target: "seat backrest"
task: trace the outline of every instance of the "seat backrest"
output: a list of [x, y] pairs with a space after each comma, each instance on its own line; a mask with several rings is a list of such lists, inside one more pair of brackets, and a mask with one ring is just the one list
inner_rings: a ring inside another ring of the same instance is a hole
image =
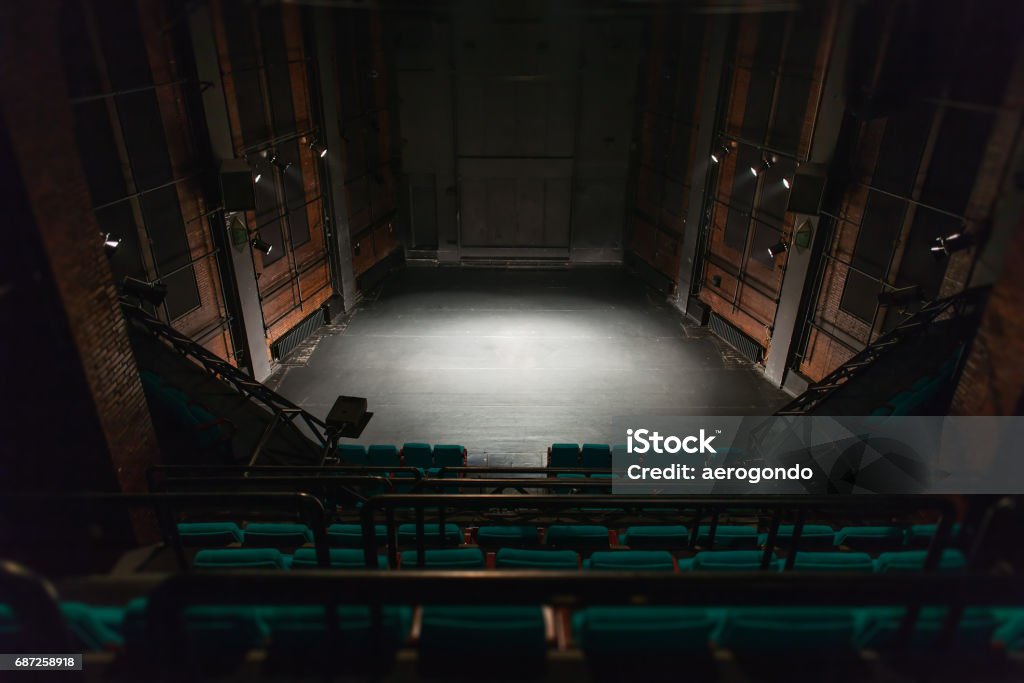
[[299, 523], [250, 523], [245, 526], [243, 545], [248, 548], [294, 548], [313, 541], [312, 532], [307, 525]]
[[[879, 573], [906, 572], [920, 572], [924, 570], [924, 566], [928, 550], [907, 550], [903, 551], [886, 552], [879, 554], [875, 561], [875, 571]], [[954, 549], [947, 549], [942, 552], [937, 568], [938, 571], [956, 571], [966, 568], [966, 558], [961, 551]]]
[[[336, 569], [355, 569], [362, 570], [367, 568], [364, 553], [361, 549], [347, 548], [330, 548], [329, 553], [330, 567]], [[315, 548], [300, 548], [292, 555], [291, 569], [305, 569], [318, 567]], [[376, 566], [380, 569], [382, 559], [386, 568], [386, 558], [379, 557]]]
[[774, 653], [787, 651], [798, 652], [803, 656], [852, 649], [855, 625], [853, 610], [838, 608], [805, 608], [771, 607], [767, 608], [739, 608], [727, 610], [722, 627], [716, 637], [717, 644], [739, 652]]
[[[747, 550], [727, 551], [703, 551], [696, 554], [692, 560], [692, 569], [700, 571], [755, 571], [760, 569], [764, 552], [755, 550], [751, 551]], [[770, 563], [769, 568], [777, 568], [779, 562], [773, 558]]]
[[369, 447], [367, 452], [369, 464], [373, 466], [400, 466], [401, 462], [399, 451], [394, 445], [390, 445], [374, 444]]
[[485, 565], [485, 559], [482, 551], [476, 548], [462, 548], [460, 549], [429, 549], [425, 550], [424, 565], [419, 567], [418, 556], [415, 550], [404, 551], [401, 555], [401, 569], [482, 569]]
[[194, 522], [190, 523], [180, 523], [176, 526], [183, 545], [187, 547], [221, 547], [242, 542], [243, 538], [243, 532], [235, 522]]
[[286, 565], [284, 557], [279, 550], [272, 548], [260, 548], [258, 549], [205, 549], [198, 552], [193, 561], [193, 567], [200, 569], [284, 569]]
[[431, 445], [424, 443], [407, 443], [403, 445], [402, 454], [405, 466], [427, 469], [433, 466], [433, 455]]
[[579, 446], [574, 443], [554, 443], [550, 448], [550, 454], [548, 464], [551, 467], [578, 467], [580, 456]]
[[338, 454], [342, 464], [357, 465], [369, 465], [369, 460], [367, 451], [365, 446], [357, 444], [342, 444], [338, 446]]
[[503, 548], [496, 553], [495, 567], [499, 568], [569, 570], [576, 570], [579, 566], [579, 555], [572, 550], [546, 550]]
[[461, 445], [442, 444], [434, 446], [433, 451], [433, 461], [434, 467], [458, 467], [466, 465], [465, 450]]
[[586, 443], [582, 446], [580, 458], [580, 463], [582, 467], [593, 468], [610, 468], [612, 464], [612, 455], [610, 446], [607, 444], [596, 444]]
[[869, 573], [873, 571], [874, 565], [871, 555], [861, 552], [798, 552], [791, 569], [795, 571], [836, 572], [856, 572]]
[[589, 559], [588, 568], [595, 570], [646, 571], [672, 571], [676, 568], [673, 557], [669, 552], [661, 550], [631, 550], [627, 551], [604, 551], [594, 552]]

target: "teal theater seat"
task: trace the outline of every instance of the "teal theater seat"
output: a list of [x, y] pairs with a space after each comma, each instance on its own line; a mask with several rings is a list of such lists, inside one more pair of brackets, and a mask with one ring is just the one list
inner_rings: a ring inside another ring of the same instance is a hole
[[[344, 524], [331, 524], [327, 529], [328, 542], [331, 546], [341, 548], [362, 548], [364, 542], [362, 524]], [[378, 547], [386, 544], [386, 525], [375, 525], [373, 529], [374, 543]]]
[[[225, 605], [221, 606], [191, 606], [184, 610], [185, 625], [202, 671], [215, 675], [222, 675], [237, 668], [249, 650], [264, 647], [269, 632], [254, 607], [248, 606]], [[138, 599], [129, 604], [124, 612], [123, 633], [126, 652], [135, 665], [147, 668], [154, 666], [155, 655], [148, 627], [145, 599]]]
[[424, 443], [405, 443], [402, 448], [402, 453], [405, 466], [416, 467], [424, 470], [433, 467], [433, 455], [431, 445]]
[[369, 465], [369, 459], [366, 447], [358, 444], [343, 444], [338, 446], [338, 454], [342, 465]]
[[503, 548], [496, 553], [496, 567], [500, 569], [539, 569], [562, 570], [576, 570], [579, 566], [579, 555], [572, 550], [547, 550]]
[[[413, 523], [400, 524], [397, 531], [397, 537], [399, 545], [410, 545], [416, 542], [417, 526]], [[462, 545], [464, 538], [462, 530], [455, 524], [448, 524], [444, 525], [444, 545], [449, 546], [455, 546]], [[438, 523], [425, 523], [424, 528], [424, 541], [426, 545], [438, 546], [441, 539]]]
[[[875, 559], [875, 571], [879, 573], [904, 572], [924, 572], [924, 565], [928, 550], [908, 550], [882, 553]], [[936, 571], [954, 571], [966, 569], [966, 558], [961, 551], [953, 549], [947, 549], [942, 552]]]
[[604, 551], [594, 552], [585, 563], [585, 567], [594, 570], [630, 571], [674, 571], [675, 565], [672, 555], [668, 551], [650, 550], [629, 550], [625, 551]]
[[830, 572], [848, 572], [871, 573], [875, 567], [870, 554], [858, 552], [798, 552], [791, 569], [795, 571]]
[[465, 466], [466, 457], [465, 450], [461, 445], [446, 445], [435, 445], [433, 449], [433, 464], [435, 468], [452, 467], [458, 467]]
[[428, 606], [423, 607], [419, 645], [419, 672], [424, 677], [479, 679], [484, 670], [488, 680], [503, 679], [525, 680], [542, 677], [546, 666], [547, 654], [546, 626], [542, 609], [538, 606]]
[[854, 526], [841, 528], [835, 535], [834, 546], [845, 546], [855, 550], [864, 550], [869, 551], [893, 548], [903, 543], [905, 530], [898, 526], [884, 525], [880, 526]]
[[717, 644], [740, 654], [761, 654], [776, 655], [787, 652], [806, 659], [832, 656], [839, 652], [852, 652], [856, 621], [850, 609], [789, 607], [768, 607], [764, 608], [740, 608], [727, 610], [720, 630], [715, 638]]
[[238, 524], [231, 522], [197, 522], [193, 523], [178, 523], [177, 528], [179, 537], [185, 547], [221, 547], [243, 542], [243, 533]]
[[[801, 531], [799, 539], [798, 548], [832, 547], [834, 543], [835, 533], [830, 525], [806, 524]], [[781, 524], [778, 529], [776, 537], [776, 545], [782, 548], [788, 548], [791, 543], [795, 530], [795, 525], [789, 524]], [[766, 532], [758, 535], [758, 545], [762, 546], [766, 544], [768, 539], [768, 533]]]
[[596, 468], [607, 469], [612, 467], [612, 455], [610, 446], [607, 444], [594, 444], [586, 443], [582, 445], [580, 459], [580, 466], [587, 468]]
[[401, 552], [401, 569], [483, 569], [485, 565], [485, 559], [483, 553], [478, 548], [462, 548], [460, 549], [431, 549], [425, 550], [424, 565], [419, 566], [417, 551], [411, 550]]
[[578, 444], [560, 443], [554, 443], [550, 448], [550, 452], [548, 466], [556, 468], [571, 467], [579, 467], [580, 453]]
[[[330, 548], [329, 553], [330, 569], [367, 569], [364, 552], [358, 549], [350, 548]], [[293, 555], [290, 565], [291, 569], [303, 569], [318, 568], [315, 548], [299, 548]], [[386, 557], [377, 556], [377, 568], [386, 569], [388, 565]]]
[[[680, 569], [689, 569], [695, 571], [760, 571], [764, 552], [755, 550], [724, 551], [704, 551], [698, 552], [692, 559], [679, 561]], [[772, 558], [767, 569], [777, 569], [779, 564], [777, 559]]]
[[245, 526], [243, 545], [247, 548], [295, 548], [313, 542], [313, 534], [307, 525], [299, 523], [250, 523]]
[[375, 444], [370, 446], [367, 451], [368, 462], [372, 466], [391, 466], [395, 467], [400, 466], [401, 460], [398, 448], [393, 445], [385, 445]]
[[[913, 547], [928, 547], [936, 533], [938, 528], [938, 524], [915, 524], [906, 530], [904, 539], [905, 545]], [[961, 525], [958, 523], [954, 523], [951, 528], [950, 535], [950, 541], [958, 540], [961, 530]]]
[[[752, 549], [758, 546], [758, 532], [754, 527], [743, 525], [718, 525], [715, 530], [713, 549]], [[697, 542], [698, 546], [707, 546], [710, 538], [710, 526], [702, 525], [698, 528]]]
[[272, 548], [260, 548], [258, 549], [205, 549], [198, 552], [193, 561], [193, 567], [197, 569], [285, 569], [287, 565], [285, 557], [279, 550]]
[[365, 606], [342, 606], [337, 609], [338, 641], [330, 642], [324, 606], [300, 605], [296, 606], [278, 606], [258, 608], [261, 618], [269, 630], [270, 640], [267, 650], [267, 665], [270, 672], [291, 678], [327, 671], [343, 675], [364, 675], [372, 671], [385, 675], [392, 669], [396, 652], [406, 641], [411, 628], [412, 612], [409, 607], [385, 606], [380, 608], [380, 638], [374, 638], [373, 616], [370, 608]]
[[534, 526], [480, 526], [477, 531], [476, 538], [478, 546], [487, 547], [512, 548], [534, 547], [539, 545], [540, 539], [538, 527]]
[[[902, 607], [876, 608], [861, 609], [856, 639], [859, 648], [883, 651], [892, 650], [900, 645], [899, 638], [905, 613]], [[998, 623], [991, 610], [980, 608], [967, 608], [960, 619], [953, 641], [942, 646], [960, 651], [987, 652], [990, 648]], [[910, 651], [931, 656], [937, 652], [947, 612], [945, 608], [923, 607], [916, 620], [907, 646]]]

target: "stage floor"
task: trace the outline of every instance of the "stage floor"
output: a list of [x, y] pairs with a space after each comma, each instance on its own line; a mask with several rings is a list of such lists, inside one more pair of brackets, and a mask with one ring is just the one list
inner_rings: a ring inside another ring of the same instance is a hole
[[346, 324], [322, 328], [314, 345], [294, 353], [270, 381], [282, 394], [319, 417], [325, 416], [338, 394], [366, 397], [374, 416], [358, 442], [399, 444], [410, 441], [463, 444], [469, 449], [471, 465], [541, 465], [546, 447], [553, 442], [608, 442], [612, 417], [638, 415], [739, 415], [769, 414], [789, 400], [746, 361], [707, 331], [684, 322], [682, 315], [639, 281], [621, 269], [531, 270], [495, 270], [411, 267], [392, 274], [377, 291], [360, 305]]

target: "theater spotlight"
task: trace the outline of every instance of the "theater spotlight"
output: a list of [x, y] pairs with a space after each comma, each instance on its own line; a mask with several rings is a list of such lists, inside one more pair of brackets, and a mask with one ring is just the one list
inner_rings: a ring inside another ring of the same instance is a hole
[[325, 145], [321, 145], [315, 138], [310, 141], [309, 146], [310, 150], [314, 152], [318, 157], [323, 158], [327, 155], [327, 148]]
[[777, 157], [775, 156], [767, 157], [769, 156], [764, 156], [759, 164], [750, 167], [750, 171], [754, 177], [758, 177], [763, 172], [771, 168], [777, 161]]
[[788, 250], [788, 246], [784, 241], [780, 241], [773, 245], [768, 248], [768, 253], [771, 259], [775, 259], [780, 255]]
[[123, 238], [112, 236], [111, 233], [103, 233], [104, 245], [104, 251], [108, 256], [113, 254], [119, 246]]
[[915, 303], [920, 303], [925, 301], [921, 287], [917, 285], [907, 287], [888, 291], [884, 291], [877, 295], [877, 301], [880, 306], [900, 306]]
[[722, 145], [711, 153], [710, 157], [713, 163], [717, 164], [722, 162], [721, 161], [731, 153], [731, 148], [726, 145]]
[[125, 277], [122, 283], [122, 292], [124, 295], [131, 296], [137, 299], [141, 302], [145, 302], [157, 307], [162, 304], [167, 294], [167, 288], [166, 284], [160, 283], [151, 283], [138, 279], [129, 277]]
[[269, 163], [277, 167], [282, 171], [286, 171], [292, 164], [291, 162], [285, 162], [280, 156], [277, 152], [271, 152], [268, 157]]
[[930, 250], [935, 258], [940, 259], [948, 256], [953, 253], [967, 249], [974, 245], [975, 241], [974, 237], [970, 235], [962, 233], [954, 233], [950, 235], [936, 238], [934, 243]]
[[258, 237], [251, 240], [251, 247], [262, 253], [264, 255], [269, 255], [272, 249], [273, 245], [263, 240]]

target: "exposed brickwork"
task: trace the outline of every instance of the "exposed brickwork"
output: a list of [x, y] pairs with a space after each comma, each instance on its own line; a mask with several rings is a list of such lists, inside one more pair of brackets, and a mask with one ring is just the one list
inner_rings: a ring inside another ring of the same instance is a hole
[[[824, 270], [814, 313], [815, 323], [825, 330], [809, 330], [807, 347], [800, 365], [800, 372], [812, 380], [818, 380], [833, 370], [861, 348], [884, 332], [885, 316], [879, 313], [873, 327], [840, 309], [840, 304], [849, 269], [846, 264], [852, 257], [869, 193], [865, 186], [851, 183], [842, 199], [829, 253], [835, 260], [828, 262]], [[969, 232], [983, 231], [1005, 174], [1015, 132], [1020, 123], [1020, 108], [1024, 100], [1024, 55], [1018, 54], [1007, 88], [1002, 106], [994, 115], [993, 126], [976, 176], [962, 179], [973, 187], [965, 215], [965, 230]], [[862, 124], [858, 132], [855, 181], [870, 185], [888, 119], [883, 117]], [[963, 290], [968, 281], [976, 254], [973, 249], [951, 255], [948, 259], [938, 295], [947, 296]], [[914, 217], [921, 208], [908, 201], [906, 215], [899, 231], [894, 236], [893, 264], [886, 281], [893, 286], [898, 280]], [[937, 132], [946, 108], [936, 105], [930, 125], [933, 134], [923, 153], [918, 174], [910, 198], [916, 201], [926, 180]], [[887, 54], [887, 37], [882, 43], [875, 67], [876, 74], [882, 70]], [[954, 39], [961, 42], [976, 38], [962, 35]]]
[[1002, 276], [992, 290], [978, 333], [974, 340], [949, 412], [961, 415], [1020, 415], [1024, 410], [1024, 364], [1020, 360], [1024, 352], [1024, 289], [1020, 285], [1020, 264], [1024, 262], [1024, 215], [1021, 220], [1015, 237], [1006, 256], [1006, 263]]
[[[306, 217], [310, 232], [310, 241], [293, 249], [288, 249], [285, 257], [266, 265], [260, 252], [252, 252], [262, 300], [263, 321], [266, 326], [266, 355], [270, 358], [270, 345], [316, 309], [333, 294], [323, 221], [324, 210], [319, 175], [320, 160], [310, 147], [314, 133], [298, 137], [299, 157], [298, 165], [302, 173]], [[311, 110], [310, 89], [302, 27], [302, 8], [292, 4], [282, 4], [281, 17], [295, 119], [295, 131], [307, 132], [316, 129], [316, 119]], [[272, 146], [269, 141], [243, 139], [238, 106], [222, 10], [222, 3], [216, 0], [212, 5], [213, 28], [224, 78], [223, 82], [235, 153], [240, 157], [245, 155], [246, 148], [263, 144], [268, 149]], [[246, 212], [246, 219], [250, 231], [257, 231], [256, 212]]]
[[[738, 156], [734, 151], [719, 164], [712, 211], [704, 280], [699, 297], [717, 313], [764, 347], [768, 356], [771, 352], [770, 344], [788, 255], [782, 255], [770, 266], [752, 258], [748, 248], [737, 251], [725, 242], [725, 231], [730, 212], [738, 209], [730, 207], [734, 181], [738, 173], [748, 173], [747, 169], [737, 169]], [[748, 15], [739, 20], [736, 52], [728, 57], [734, 62], [724, 121], [725, 134], [743, 138], [748, 92], [755, 78], [774, 78], [774, 71], [766, 73], [766, 65], [756, 63], [757, 46], [763, 15]], [[814, 64], [808, 76], [810, 87], [795, 152], [797, 159], [806, 159], [809, 153], [838, 15], [838, 3], [832, 2], [823, 15]], [[782, 218], [780, 238], [790, 244], [795, 227], [793, 214], [788, 213]], [[754, 204], [756, 208], [767, 189], [762, 182]], [[794, 18], [790, 18], [787, 35], [793, 33]], [[790, 35], [789, 40], [803, 40], [808, 38]], [[781, 68], [785, 74], [785, 54]]]
[[[176, 178], [190, 178], [176, 186], [191, 257], [195, 261], [194, 272], [200, 300], [200, 307], [173, 321], [174, 327], [194, 338], [219, 356], [235, 362], [230, 336], [222, 323], [227, 317], [217, 261], [212, 255], [214, 248], [209, 221], [205, 215], [209, 210], [203, 198], [200, 179], [192, 175], [208, 162], [199, 158], [185, 106], [185, 100], [180, 85], [166, 85], [155, 89], [173, 173]], [[161, 0], [139, 0], [139, 13], [154, 84], [173, 84], [185, 79], [177, 67], [173, 48], [166, 27], [170, 23]]]
[[[4, 3], [0, 22], [0, 66], [4, 92], [15, 95], [4, 99], [2, 112], [12, 133], [16, 156], [69, 325], [111, 461], [123, 491], [144, 490], [144, 469], [159, 460], [156, 440], [126, 331], [111, 273], [104, 254], [86, 180], [78, 154], [71, 109], [57, 40], [40, 40], [40, 36], [57, 36], [58, 3]], [[27, 55], [31, 56], [32, 69], [25, 68]], [[74, 448], [74, 444], [60, 444], [61, 448]]]

